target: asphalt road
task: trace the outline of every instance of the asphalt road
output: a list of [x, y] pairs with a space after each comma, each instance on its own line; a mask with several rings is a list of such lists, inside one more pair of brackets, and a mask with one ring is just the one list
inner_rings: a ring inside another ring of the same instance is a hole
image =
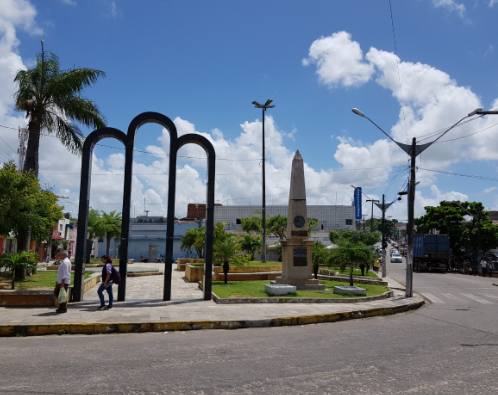
[[[88, 336], [75, 335], [0, 339], [0, 394], [272, 394], [498, 394], [498, 321], [497, 317], [498, 287], [493, 286], [494, 279], [453, 274], [414, 273], [414, 291], [432, 295], [432, 303], [416, 311], [397, 315], [344, 322], [293, 327], [224, 331], [206, 330], [202, 331]], [[404, 264], [388, 264], [388, 274], [404, 283]]]

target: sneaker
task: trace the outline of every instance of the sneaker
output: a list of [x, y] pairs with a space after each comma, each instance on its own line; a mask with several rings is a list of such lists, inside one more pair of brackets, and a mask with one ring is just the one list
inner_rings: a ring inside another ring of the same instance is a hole
[[56, 310], [56, 314], [68, 313], [67, 312], [67, 310], [58, 310], [60, 309]]
[[101, 305], [96, 309], [99, 310], [106, 308], [105, 307], [105, 305]]
[[106, 306], [103, 308], [107, 310], [112, 308], [114, 306], [111, 305], [107, 305], [109, 306]]

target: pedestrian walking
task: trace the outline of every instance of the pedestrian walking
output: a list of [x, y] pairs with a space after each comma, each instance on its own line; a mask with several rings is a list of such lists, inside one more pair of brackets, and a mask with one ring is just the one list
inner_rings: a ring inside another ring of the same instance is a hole
[[[57, 273], [57, 282], [55, 286], [54, 293], [54, 297], [58, 300], [59, 295], [61, 288], [65, 288], [66, 294], [71, 281], [71, 263], [66, 252], [65, 251], [61, 251], [56, 254], [56, 259], [60, 262]], [[56, 314], [67, 313], [67, 301], [64, 303], [60, 303], [59, 307], [56, 311]]]
[[[112, 259], [105, 254], [101, 259], [104, 264], [102, 271], [102, 281], [100, 286], [98, 290], [98, 294], [100, 299], [100, 305], [97, 309], [111, 309], [113, 306], [113, 294], [112, 287], [113, 283], [112, 278]], [[107, 293], [109, 298], [109, 305], [107, 306], [105, 305], [105, 301], [103, 293], [105, 289]]]
[[487, 271], [489, 275], [489, 277], [492, 277], [493, 272], [494, 268], [493, 263], [491, 260], [488, 260], [488, 264]]
[[485, 277], [487, 272], [487, 268], [488, 264], [486, 260], [483, 258], [480, 263], [481, 268], [482, 272], [482, 276]]

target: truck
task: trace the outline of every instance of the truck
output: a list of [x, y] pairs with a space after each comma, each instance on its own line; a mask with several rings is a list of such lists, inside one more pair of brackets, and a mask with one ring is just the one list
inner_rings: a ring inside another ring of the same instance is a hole
[[413, 267], [415, 271], [420, 271], [424, 270], [445, 272], [447, 269], [451, 253], [450, 244], [450, 240], [448, 235], [415, 234], [413, 242]]

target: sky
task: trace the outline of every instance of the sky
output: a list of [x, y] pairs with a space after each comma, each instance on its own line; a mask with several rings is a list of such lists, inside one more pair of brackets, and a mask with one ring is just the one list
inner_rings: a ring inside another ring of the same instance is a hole
[[[45, 50], [58, 55], [62, 69], [85, 67], [104, 71], [106, 76], [83, 93], [96, 103], [106, 118], [108, 126], [125, 132], [133, 118], [147, 110], [161, 113], [173, 120], [179, 135], [196, 132], [211, 140], [216, 152], [215, 201], [224, 205], [262, 204], [262, 111], [250, 103], [272, 99], [275, 107], [265, 112], [266, 204], [287, 204], [292, 160], [297, 149], [304, 159], [308, 205], [351, 204], [355, 185], [362, 188], [365, 198], [395, 201], [385, 215], [405, 222], [407, 216], [407, 200], [396, 201], [398, 192], [405, 190], [409, 172], [409, 156], [369, 121], [354, 114], [350, 109], [358, 108], [397, 142], [409, 144], [415, 136], [418, 143], [428, 143], [477, 108], [498, 109], [498, 0], [370, 0], [328, 1], [149, 0], [145, 2], [129, 0], [0, 0], [0, 162], [18, 159], [18, 128], [27, 126], [26, 117], [13, 108], [14, 78], [17, 70], [33, 68], [43, 40]], [[498, 115], [468, 117], [417, 157], [415, 217], [423, 215], [425, 206], [435, 206], [442, 200], [479, 201], [489, 210], [498, 210]], [[166, 215], [167, 203], [169, 132], [155, 123], [140, 127], [135, 142], [131, 215]], [[70, 153], [46, 130], [40, 144], [40, 184], [58, 194], [65, 211], [78, 215], [81, 157]], [[122, 211], [124, 148], [116, 140], [104, 139], [94, 149], [90, 207], [107, 212]], [[188, 203], [206, 202], [206, 154], [200, 147], [190, 145], [180, 148], [177, 172], [176, 216], [185, 216]], [[363, 213], [370, 218], [372, 206], [364, 201]], [[80, 125], [85, 136], [93, 131]], [[380, 217], [380, 209], [374, 208], [374, 217]]]

